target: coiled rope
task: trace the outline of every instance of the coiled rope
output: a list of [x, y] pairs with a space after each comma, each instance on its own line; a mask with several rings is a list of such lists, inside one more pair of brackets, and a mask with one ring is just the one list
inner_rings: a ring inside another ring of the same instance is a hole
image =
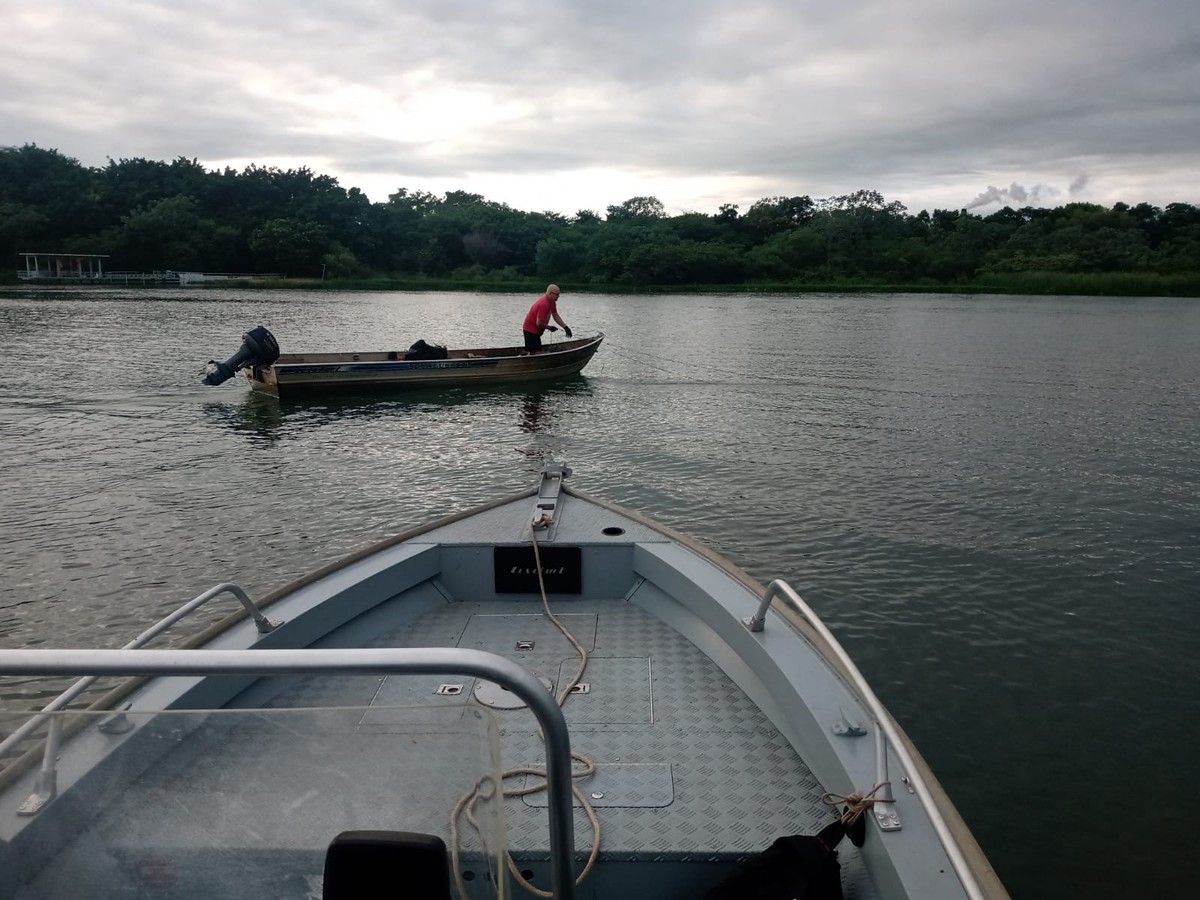
[[822, 795], [821, 801], [837, 810], [840, 807], [844, 807], [840, 815], [841, 822], [848, 827], [858, 820], [875, 802], [875, 794], [883, 788], [884, 784], [879, 784], [866, 793], [856, 792], [846, 795], [833, 792], [828, 792]]
[[[490, 800], [496, 795], [496, 780], [488, 774], [460, 799], [452, 811], [450, 823], [451, 864], [459, 897], [468, 900], [461, 870], [458, 819], [464, 815], [482, 843], [486, 843], [475, 813], [477, 803]], [[584, 675], [588, 657], [585, 649], [551, 610], [545, 588], [536, 531], [538, 527], [552, 525], [551, 518], [544, 513], [539, 519], [532, 522], [530, 528], [540, 593], [546, 615], [579, 654], [580, 663], [575, 675], [555, 698], [560, 708]], [[593, 831], [593, 841], [589, 856], [575, 883], [580, 885], [591, 872], [600, 851], [601, 826], [593, 806], [574, 783], [571, 791], [585, 812]], [[502, 799], [524, 796], [546, 790], [549, 776], [545, 769], [523, 768], [506, 769], [500, 776], [501, 785], [509, 778], [523, 775], [543, 778], [542, 783], [520, 788], [502, 788]], [[505, 850], [506, 867], [517, 883], [537, 897], [552, 898], [553, 894], [531, 884], [520, 872], [510, 853]], [[572, 751], [571, 758], [583, 767], [572, 771], [572, 780], [585, 778], [595, 773], [595, 763], [585, 754]]]

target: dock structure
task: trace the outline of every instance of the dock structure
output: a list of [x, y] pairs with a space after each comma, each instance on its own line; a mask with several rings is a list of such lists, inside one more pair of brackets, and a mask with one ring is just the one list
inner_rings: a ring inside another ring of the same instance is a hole
[[24, 264], [23, 269], [18, 269], [18, 278], [29, 281], [40, 280], [70, 281], [101, 280], [105, 277], [104, 268], [105, 260], [110, 259], [108, 254], [20, 252]]
[[105, 261], [110, 258], [108, 254], [20, 252], [24, 265], [16, 271], [19, 281], [49, 285], [53, 284], [134, 285], [175, 285], [182, 286], [223, 281], [244, 281], [283, 278], [282, 274], [181, 272], [169, 270], [146, 272], [105, 271]]

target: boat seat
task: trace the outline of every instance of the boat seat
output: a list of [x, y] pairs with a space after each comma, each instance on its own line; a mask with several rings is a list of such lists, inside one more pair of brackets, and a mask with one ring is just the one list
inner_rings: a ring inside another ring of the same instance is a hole
[[322, 895], [323, 900], [426, 900], [450, 900], [449, 864], [447, 847], [440, 837], [420, 833], [383, 831], [346, 831], [336, 836], [328, 847], [325, 858]]

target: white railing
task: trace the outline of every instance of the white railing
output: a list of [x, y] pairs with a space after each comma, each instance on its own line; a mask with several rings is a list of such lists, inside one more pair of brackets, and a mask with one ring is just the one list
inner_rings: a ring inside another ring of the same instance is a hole
[[[742, 620], [751, 633], [764, 631], [766, 613], [775, 597], [780, 596], [816, 631], [842, 666], [851, 686], [873, 717], [876, 735], [877, 773], [876, 785], [886, 785], [885, 794], [875, 805], [892, 800], [888, 781], [886, 757], [889, 745], [900, 761], [914, 790], [932, 825], [968, 897], [972, 900], [984, 900], [984, 894], [933, 797], [893, 720], [847, 653], [815, 612], [785, 580], [777, 579], [769, 583], [755, 616]], [[876, 811], [876, 820], [884, 830], [890, 830], [880, 816], [887, 820], [890, 813]]]
[[[282, 623], [269, 621], [241, 587], [233, 583], [222, 583], [202, 593], [153, 625], [120, 649], [125, 650], [138, 649], [213, 598], [227, 592], [236, 596], [253, 620], [259, 633], [268, 633]], [[42, 725], [52, 713], [63, 709], [97, 680], [96, 675], [80, 679], [0, 743], [0, 757]]]

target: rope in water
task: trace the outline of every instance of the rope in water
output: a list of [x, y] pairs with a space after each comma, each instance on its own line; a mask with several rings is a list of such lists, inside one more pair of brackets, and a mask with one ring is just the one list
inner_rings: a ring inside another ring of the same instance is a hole
[[607, 347], [606, 352], [632, 360], [675, 378], [684, 377], [677, 372], [649, 360], [664, 361], [678, 365], [686, 371], [704, 370], [743, 381], [749, 379], [752, 383], [760, 381], [768, 381], [786, 384], [796, 384], [800, 381], [795, 377], [780, 376], [763, 373], [747, 373], [715, 366], [710, 363], [680, 360], [657, 353], [653, 354], [616, 347]]
[[[475, 814], [476, 804], [494, 798], [497, 788], [494, 777], [485, 776], [459, 800], [451, 814], [450, 829], [451, 860], [457, 892], [462, 900], [467, 900], [467, 894], [461, 871], [458, 826], [459, 817], [464, 815], [482, 843], [486, 841]], [[538, 527], [552, 523], [544, 512], [540, 519], [531, 523], [530, 530], [541, 597], [546, 615], [565, 637], [580, 657], [579, 667], [570, 682], [556, 696], [557, 703], [562, 706], [584, 674], [588, 659], [586, 650], [554, 614], [550, 608], [545, 587], [536, 532]], [[593, 843], [587, 862], [574, 883], [581, 884], [590, 873], [599, 854], [601, 827], [593, 806], [578, 788], [572, 783], [572, 792], [585, 812], [593, 831]], [[501, 773], [499, 782], [521, 775], [541, 777], [542, 783], [522, 788], [502, 788], [502, 799], [533, 794], [547, 789], [548, 777], [546, 770], [534, 768], [514, 768]], [[519, 870], [510, 853], [506, 849], [505, 857], [508, 870], [516, 882], [538, 897], [553, 898], [552, 892], [544, 891], [529, 883]], [[585, 778], [595, 773], [595, 763], [586, 755], [573, 751], [570, 756], [584, 768], [572, 770], [572, 780]]]

